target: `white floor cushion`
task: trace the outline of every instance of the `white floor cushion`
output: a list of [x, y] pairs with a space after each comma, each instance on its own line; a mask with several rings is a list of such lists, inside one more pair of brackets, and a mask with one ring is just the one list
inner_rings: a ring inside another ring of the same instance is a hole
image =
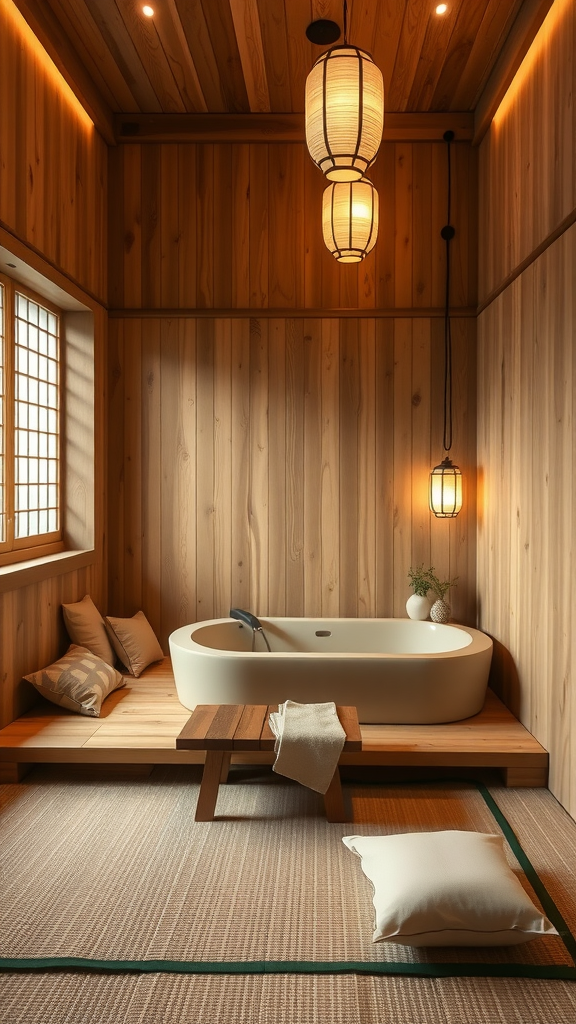
[[435, 832], [363, 837], [351, 836], [342, 839], [346, 846], [360, 857], [362, 869], [374, 887], [375, 928], [373, 940], [393, 942], [409, 946], [493, 946], [519, 944], [538, 936], [557, 933], [554, 927], [532, 902], [506, 860], [503, 836], [451, 830]]

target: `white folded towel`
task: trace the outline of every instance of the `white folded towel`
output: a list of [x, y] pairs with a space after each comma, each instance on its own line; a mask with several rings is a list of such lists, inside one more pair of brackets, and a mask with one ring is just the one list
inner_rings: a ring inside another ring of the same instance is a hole
[[301, 704], [288, 700], [280, 705], [277, 713], [271, 713], [269, 719], [270, 727], [276, 738], [275, 747], [276, 759], [272, 770], [323, 794], [327, 791], [337, 766], [346, 738], [346, 734], [338, 718], [335, 704], [331, 702], [316, 704]]

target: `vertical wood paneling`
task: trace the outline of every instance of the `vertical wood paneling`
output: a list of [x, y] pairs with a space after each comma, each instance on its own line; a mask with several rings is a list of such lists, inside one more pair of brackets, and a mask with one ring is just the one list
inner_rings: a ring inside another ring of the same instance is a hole
[[322, 343], [321, 390], [322, 431], [321, 444], [321, 490], [320, 497], [321, 519], [321, 612], [323, 616], [338, 616], [340, 612], [340, 562], [339, 555], [340, 515], [339, 502], [340, 480], [339, 448], [340, 438], [339, 398], [340, 388], [339, 337], [339, 322], [333, 319], [325, 319], [320, 325]]
[[[340, 266], [324, 246], [321, 223], [322, 196], [327, 182], [310, 160], [304, 146], [297, 144], [131, 144], [111, 152], [110, 291], [113, 307], [179, 308], [378, 309], [443, 307], [444, 299], [445, 247], [439, 231], [446, 222], [447, 163], [445, 143], [385, 143], [370, 174], [380, 195], [380, 231], [375, 250], [359, 265]], [[473, 305], [476, 295], [476, 151], [466, 142], [452, 146], [454, 192], [452, 218], [457, 233], [452, 246], [453, 274], [452, 303], [455, 307]]]
[[340, 329], [340, 399], [339, 422], [340, 426], [339, 449], [340, 471], [340, 549], [339, 553], [340, 569], [340, 615], [347, 616], [357, 614], [358, 602], [358, 546], [359, 524], [358, 431], [358, 422], [360, 399], [359, 365], [360, 361], [359, 338], [359, 324], [357, 320], [343, 320]]
[[[141, 604], [165, 646], [169, 632], [190, 620], [226, 615], [231, 605], [250, 607], [259, 615], [405, 615], [409, 565], [431, 560], [441, 574], [461, 576], [451, 598], [455, 620], [474, 623], [474, 488], [470, 491], [466, 519], [440, 522], [432, 518], [427, 507], [431, 423], [442, 409], [432, 394], [442, 339], [434, 321], [425, 318], [386, 320], [371, 318], [230, 318], [136, 319], [124, 324], [113, 320], [113, 375], [118, 377], [111, 404], [111, 437], [122, 441], [124, 461], [110, 455], [110, 493], [118, 496], [111, 508], [111, 588], [131, 615]], [[470, 488], [474, 473], [475, 423], [475, 321], [457, 320], [454, 339], [455, 393], [455, 456]], [[441, 458], [441, 425], [434, 430], [437, 461]]]
[[[212, 307], [214, 299], [214, 210], [215, 206], [214, 191], [214, 146], [210, 145], [196, 148], [196, 231], [197, 303], [199, 307]], [[193, 239], [188, 239], [188, 244], [192, 243]]]
[[178, 306], [195, 306], [197, 299], [197, 263], [196, 240], [197, 207], [196, 194], [196, 150], [194, 146], [177, 146], [178, 174], [178, 194], [180, 198], [178, 205], [178, 218], [180, 243], [178, 251], [179, 255], [178, 266], [171, 269], [178, 280], [179, 297]]
[[215, 364], [214, 391], [214, 530], [215, 607], [231, 606], [232, 584], [232, 549], [231, 512], [233, 500], [232, 484], [232, 325], [230, 321], [218, 320], [215, 325], [214, 348]]
[[[142, 392], [141, 432], [142, 492], [142, 605], [157, 622], [161, 615], [162, 571], [162, 545], [161, 526], [166, 510], [162, 500], [165, 492], [165, 483], [168, 487], [172, 480], [172, 473], [166, 474], [167, 467], [161, 458], [162, 430], [166, 428], [161, 419], [162, 401], [162, 378], [160, 353], [166, 348], [170, 351], [174, 347], [173, 340], [177, 332], [177, 322], [168, 320], [154, 320], [142, 338], [141, 382]], [[167, 475], [171, 478], [165, 481]]]
[[365, 617], [373, 616], [376, 600], [376, 493], [375, 484], [377, 475], [376, 454], [376, 395], [375, 391], [376, 367], [376, 325], [373, 319], [359, 321], [359, 358], [358, 375], [359, 397], [357, 445], [359, 514], [358, 521], [358, 615]]
[[233, 495], [232, 516], [232, 604], [237, 607], [251, 607], [252, 597], [250, 592], [251, 572], [251, 556], [249, 518], [250, 510], [250, 364], [250, 321], [242, 319], [232, 323], [232, 421], [234, 425], [234, 435], [232, 449], [232, 489]]
[[480, 237], [479, 296], [482, 301], [576, 208], [576, 158], [573, 97], [576, 89], [576, 65], [574, 61], [574, 41], [576, 29], [576, 11], [573, 5], [559, 0], [549, 14], [550, 28], [544, 26], [531, 49], [526, 71], [519, 74], [510, 89], [480, 149], [480, 222], [482, 226]]
[[573, 756], [570, 744], [574, 698], [574, 604], [573, 587], [574, 503], [573, 484], [575, 464], [574, 409], [575, 383], [573, 337], [576, 308], [572, 279], [576, 249], [576, 227], [569, 229], [480, 316], [479, 462], [483, 478], [483, 503], [480, 516], [478, 572], [482, 627], [495, 636], [512, 657], [501, 664], [495, 682], [508, 702], [551, 754], [551, 788], [572, 814], [576, 808]]
[[268, 583], [269, 607], [276, 609], [276, 615], [286, 615], [286, 566], [287, 528], [286, 505], [287, 500], [286, 447], [286, 339], [287, 321], [283, 319], [270, 319], [268, 326], [269, 350], [268, 364], [270, 388], [268, 429], [270, 454], [268, 484], [269, 516], [268, 537], [269, 541], [268, 562]]
[[376, 582], [376, 616], [389, 617], [394, 614], [394, 527], [395, 515], [394, 492], [394, 449], [393, 445], [394, 431], [394, 321], [390, 319], [376, 320], [375, 329], [375, 378], [376, 400], [375, 428], [376, 438], [376, 471], [375, 490], [376, 512], [376, 555], [375, 560]]
[[80, 119], [7, 15], [2, 13], [0, 28], [0, 221], [23, 241], [31, 245], [101, 301], [106, 301], [107, 273], [106, 217], [107, 147], [96, 131]]
[[211, 320], [202, 320], [197, 323], [196, 332], [197, 336], [196, 439], [197, 506], [197, 528], [196, 537], [197, 619], [212, 618], [214, 614], [214, 586], [215, 582], [214, 551], [214, 340], [215, 322]]
[[[480, 298], [501, 290], [479, 316], [478, 405], [479, 516], [478, 527], [478, 578], [480, 625], [497, 639], [494, 685], [550, 754], [550, 788], [573, 816], [576, 812], [574, 637], [576, 633], [576, 606], [573, 583], [574, 567], [576, 447], [574, 405], [576, 378], [574, 362], [576, 227], [570, 224], [576, 212], [574, 128], [573, 114], [575, 5], [558, 3], [550, 11], [549, 27], [541, 32], [480, 148]], [[549, 236], [558, 229], [564, 232], [552, 242]]]
[[303, 493], [304, 515], [304, 611], [305, 615], [316, 614], [322, 605], [322, 577], [321, 573], [322, 559], [321, 495], [322, 479], [322, 321], [306, 321], [302, 323], [304, 327], [304, 484]]
[[286, 504], [285, 509], [287, 541], [285, 554], [286, 562], [286, 615], [299, 615], [304, 603], [304, 513], [303, 509], [304, 477], [303, 471], [304, 459], [304, 359], [303, 320], [288, 320], [286, 338], [286, 447], [285, 451], [286, 467]]
[[268, 414], [270, 390], [268, 368], [269, 339], [268, 334], [269, 322], [253, 319], [250, 323], [249, 377], [250, 381], [249, 414], [250, 442], [250, 458], [249, 477], [250, 481], [249, 520], [251, 550], [250, 565], [251, 574], [250, 595], [258, 595], [257, 607], [269, 605], [268, 586], [268, 510], [269, 501], [268, 472], [270, 457], [268, 431]]
[[[106, 576], [105, 473], [106, 313], [85, 292], [105, 303], [107, 295], [107, 147], [95, 130], [80, 120], [49, 73], [4, 10], [0, 12], [0, 223], [17, 239], [19, 259], [28, 262], [23, 244], [30, 247], [30, 262], [43, 276], [67, 286], [59, 270], [84, 290], [72, 289], [78, 298], [84, 298], [94, 313], [95, 363], [94, 367], [95, 539], [94, 564], [0, 594], [0, 646], [2, 661], [0, 680], [0, 725], [6, 725], [36, 701], [36, 692], [21, 677], [62, 656], [69, 641], [62, 620], [61, 603], [81, 600], [88, 592], [102, 612], [106, 612], [107, 580]], [[121, 381], [124, 331], [120, 328], [113, 343], [114, 380]], [[122, 488], [123, 438], [119, 433], [118, 458], [113, 462], [115, 485]], [[121, 564], [117, 572], [122, 575], [126, 565], [125, 550], [116, 537], [112, 543]], [[10, 248], [10, 238], [5, 231], [4, 245]], [[120, 413], [116, 392], [115, 413]], [[123, 285], [118, 290], [118, 298], [123, 297]], [[124, 396], [124, 378], [119, 389]]]

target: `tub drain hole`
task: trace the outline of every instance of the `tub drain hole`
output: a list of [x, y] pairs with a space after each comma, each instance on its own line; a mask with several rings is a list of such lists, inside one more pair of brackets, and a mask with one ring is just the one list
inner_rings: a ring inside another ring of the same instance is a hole
[[332, 635], [332, 634], [330, 630], [319, 630], [314, 633], [318, 637], [328, 637]]

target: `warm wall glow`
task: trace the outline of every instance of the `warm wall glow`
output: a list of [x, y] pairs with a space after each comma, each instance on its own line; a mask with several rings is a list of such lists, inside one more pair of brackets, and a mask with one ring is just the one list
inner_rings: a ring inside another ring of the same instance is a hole
[[92, 130], [94, 126], [93, 122], [73, 91], [33, 32], [29, 25], [11, 0], [0, 0], [0, 12], [4, 18], [10, 21], [13, 27], [20, 37], [26, 49], [36, 59], [52, 85], [57, 90], [86, 130]]
[[515, 103], [527, 79], [532, 75], [535, 65], [549, 45], [552, 38], [558, 29], [564, 16], [572, 8], [573, 0], [555, 0], [514, 77], [493, 118], [493, 123], [497, 128], [507, 115], [510, 109]]

